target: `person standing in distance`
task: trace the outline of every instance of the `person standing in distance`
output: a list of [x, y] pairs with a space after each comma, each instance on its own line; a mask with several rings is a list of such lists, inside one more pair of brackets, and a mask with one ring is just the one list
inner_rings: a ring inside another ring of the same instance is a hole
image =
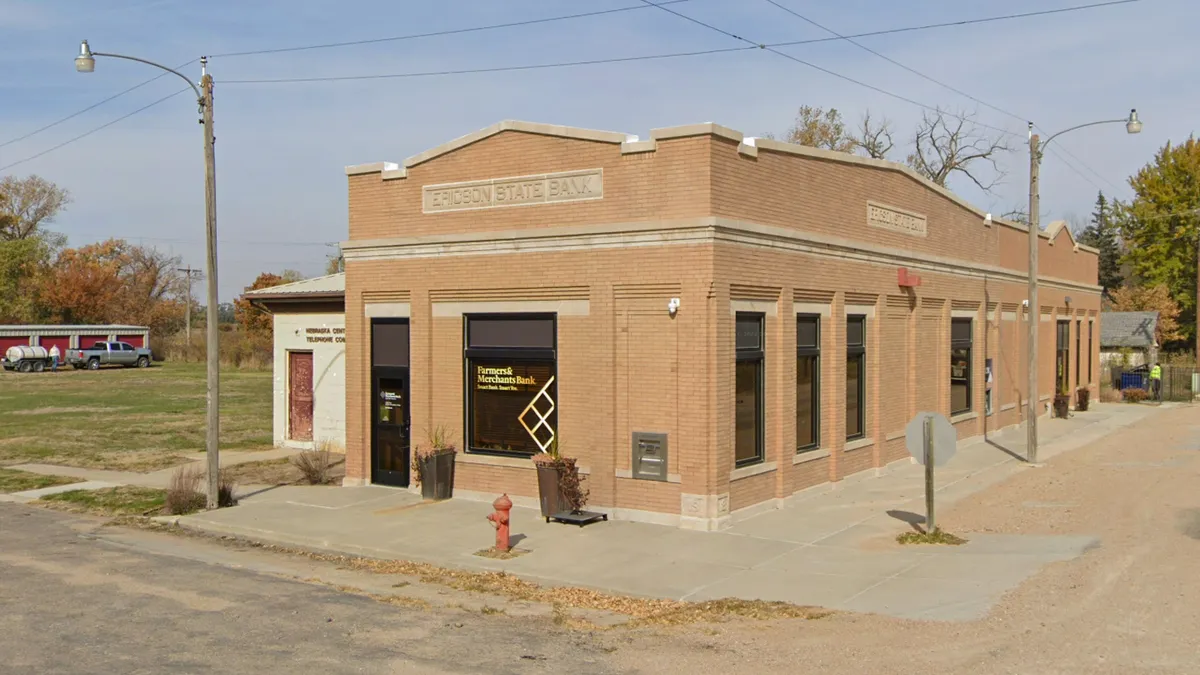
[[56, 373], [61, 356], [60, 348], [55, 343], [48, 352], [51, 359], [52, 371]]
[[1156, 361], [1150, 372], [1150, 376], [1151, 392], [1154, 400], [1161, 403], [1162, 383], [1161, 381], [1162, 373], [1161, 365]]

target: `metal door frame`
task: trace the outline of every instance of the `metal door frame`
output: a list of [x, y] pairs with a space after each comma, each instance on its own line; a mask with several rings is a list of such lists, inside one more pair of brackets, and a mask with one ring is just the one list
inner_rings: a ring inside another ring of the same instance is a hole
[[[372, 394], [370, 408], [371, 419], [370, 458], [371, 483], [397, 487], [408, 487], [411, 480], [409, 464], [411, 460], [412, 441], [411, 434], [411, 385], [410, 368], [398, 366], [373, 366], [372, 371]], [[378, 431], [380, 427], [391, 427], [395, 425], [384, 425], [379, 422], [378, 408], [380, 396], [380, 379], [399, 379], [403, 380], [404, 420], [400, 426], [404, 431], [408, 441], [403, 469], [399, 471], [379, 469], [379, 455], [377, 451]]]

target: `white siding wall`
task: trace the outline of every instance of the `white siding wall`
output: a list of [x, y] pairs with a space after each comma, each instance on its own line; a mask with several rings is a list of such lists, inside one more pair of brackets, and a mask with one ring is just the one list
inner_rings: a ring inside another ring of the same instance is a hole
[[[273, 425], [275, 446], [312, 447], [314, 443], [290, 441], [288, 437], [288, 351], [313, 351], [314, 409], [313, 438], [316, 443], [326, 439], [336, 442], [339, 448], [345, 448], [345, 323], [343, 314], [324, 313], [320, 314], [282, 314], [274, 316], [274, 415]], [[309, 333], [311, 329], [327, 330], [329, 332]], [[332, 342], [314, 341], [318, 339], [331, 339]]]

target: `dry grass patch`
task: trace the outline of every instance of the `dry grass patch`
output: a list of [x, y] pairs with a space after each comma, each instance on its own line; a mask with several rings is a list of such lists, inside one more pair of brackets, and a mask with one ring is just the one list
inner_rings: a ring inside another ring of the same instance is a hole
[[632, 617], [629, 625], [675, 625], [716, 622], [739, 618], [757, 620], [822, 618], [832, 613], [827, 610], [778, 602], [751, 601], [732, 599], [703, 602], [695, 602], [631, 597], [576, 587], [544, 587], [503, 572], [473, 572], [443, 568], [425, 563], [394, 561], [324, 554], [267, 545], [262, 548], [306, 557], [315, 560], [334, 564], [343, 569], [379, 574], [415, 577], [424, 583], [441, 585], [456, 590], [497, 596], [556, 607], [556, 614], [564, 614], [560, 624], [570, 627], [596, 628], [595, 624], [565, 615], [565, 607], [601, 611]]
[[961, 545], [967, 543], [966, 539], [945, 532], [939, 528], [929, 532], [907, 532], [897, 536], [896, 540], [900, 544], [904, 545], [919, 544], [942, 545]]

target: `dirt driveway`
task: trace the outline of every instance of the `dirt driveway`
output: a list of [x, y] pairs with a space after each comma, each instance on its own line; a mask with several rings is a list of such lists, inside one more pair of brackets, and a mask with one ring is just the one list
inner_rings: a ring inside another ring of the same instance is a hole
[[1166, 409], [1089, 447], [1060, 455], [1041, 468], [1029, 468], [1004, 483], [966, 499], [941, 514], [940, 523], [946, 530], [970, 537], [973, 532], [1095, 535], [1102, 544], [1074, 561], [1053, 564], [1009, 594], [985, 620], [969, 623], [914, 622], [875, 616], [841, 614], [822, 620], [771, 625], [742, 624], [621, 638], [624, 647], [614, 654], [642, 672], [733, 673], [1017, 673], [1024, 675], [1059, 673], [1200, 673], [1200, 408]]

